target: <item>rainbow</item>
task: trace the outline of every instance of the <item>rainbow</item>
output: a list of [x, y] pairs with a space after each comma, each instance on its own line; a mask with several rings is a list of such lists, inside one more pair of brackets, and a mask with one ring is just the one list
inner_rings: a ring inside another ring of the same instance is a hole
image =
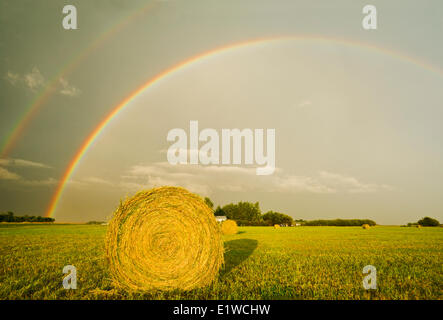
[[344, 45], [361, 47], [378, 52], [393, 56], [406, 62], [412, 63], [425, 69], [443, 75], [443, 70], [440, 68], [395, 51], [360, 42], [309, 35], [311, 36], [282, 36], [266, 38], [253, 39], [216, 48], [197, 55], [187, 59], [163, 71], [152, 78], [131, 93], [107, 114], [87, 137], [83, 142], [68, 165], [50, 201], [46, 214], [47, 217], [52, 217], [61, 198], [66, 185], [83, 157], [106, 126], [125, 108], [143, 92], [164, 78], [177, 72], [195, 63], [222, 53], [249, 46], [272, 42], [287, 40], [306, 40], [325, 41]]
[[150, 10], [157, 4], [155, 2], [151, 2], [137, 9], [131, 14], [122, 19], [109, 30], [101, 34], [97, 39], [78, 55], [64, 66], [59, 73], [56, 74], [33, 100], [22, 116], [15, 123], [11, 132], [6, 138], [1, 149], [0, 158], [6, 158], [9, 154], [29, 124], [39, 111], [46, 103], [53, 94], [56, 93], [60, 80], [70, 74], [89, 56], [104, 44], [109, 39], [130, 23]]

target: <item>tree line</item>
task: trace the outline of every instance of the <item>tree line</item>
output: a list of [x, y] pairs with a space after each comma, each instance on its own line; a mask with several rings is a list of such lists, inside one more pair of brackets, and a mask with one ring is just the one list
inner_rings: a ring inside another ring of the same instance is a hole
[[290, 226], [296, 224], [308, 226], [362, 226], [363, 224], [367, 224], [371, 226], [375, 226], [377, 222], [367, 219], [344, 219], [322, 220], [316, 220], [306, 221], [302, 219], [294, 220], [291, 216], [281, 213], [273, 211], [269, 211], [263, 214], [260, 209], [259, 202], [254, 203], [246, 202], [230, 203], [222, 207], [218, 206], [214, 211], [214, 203], [206, 196], [205, 202], [213, 211], [215, 216], [226, 216], [228, 219], [235, 220], [239, 226], [271, 226], [277, 224]]
[[304, 222], [303, 225], [310, 226], [362, 226], [363, 224], [367, 224], [371, 226], [375, 226], [376, 222], [372, 220], [366, 219], [333, 219], [331, 220], [313, 220]]
[[285, 214], [273, 211], [269, 211], [263, 214], [262, 213], [258, 202], [254, 203], [246, 202], [239, 202], [236, 204], [232, 203], [222, 206], [224, 207], [218, 206], [214, 211], [214, 204], [207, 196], [205, 199], [206, 204], [213, 210], [215, 216], [226, 216], [228, 219], [235, 220], [239, 226], [271, 226], [276, 224], [285, 225], [292, 225], [293, 221], [293, 218]]
[[53, 218], [38, 216], [31, 216], [27, 215], [21, 216], [15, 216], [13, 212], [7, 212], [5, 213], [0, 213], [0, 222], [53, 222], [56, 220]]

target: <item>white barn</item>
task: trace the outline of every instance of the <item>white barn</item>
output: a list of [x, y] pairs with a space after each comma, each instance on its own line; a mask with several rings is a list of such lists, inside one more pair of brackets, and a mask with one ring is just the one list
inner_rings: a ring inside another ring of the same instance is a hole
[[225, 216], [215, 216], [216, 221], [220, 223], [227, 220], [227, 217]]

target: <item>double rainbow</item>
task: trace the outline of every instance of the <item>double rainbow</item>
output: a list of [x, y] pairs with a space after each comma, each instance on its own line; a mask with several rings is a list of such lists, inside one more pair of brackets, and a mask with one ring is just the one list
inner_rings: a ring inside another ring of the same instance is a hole
[[443, 75], [443, 70], [440, 68], [395, 51], [360, 42], [315, 36], [283, 36], [268, 38], [255, 39], [220, 47], [197, 55], [183, 61], [170, 68], [163, 71], [152, 78], [135, 90], [111, 110], [86, 138], [77, 151], [65, 171], [52, 197], [46, 213], [47, 218], [53, 216], [56, 210], [66, 185], [83, 157], [106, 126], [125, 108], [142, 93], [164, 78], [205, 59], [230, 51], [244, 47], [257, 45], [265, 43], [288, 40], [303, 40], [324, 41], [349, 46], [354, 46], [361, 47], [392, 56], [409, 63], [412, 63], [425, 69]]

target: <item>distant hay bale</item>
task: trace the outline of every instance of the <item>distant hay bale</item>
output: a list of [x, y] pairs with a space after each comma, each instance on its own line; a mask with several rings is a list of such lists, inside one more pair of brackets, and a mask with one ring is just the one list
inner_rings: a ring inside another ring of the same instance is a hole
[[229, 219], [222, 222], [221, 229], [223, 234], [228, 235], [236, 234], [238, 232], [238, 228], [237, 223], [233, 220], [229, 220]]
[[215, 279], [223, 262], [223, 244], [219, 227], [216, 222], [212, 211], [199, 196], [193, 194], [182, 188], [174, 187], [161, 187], [140, 192], [120, 204], [109, 224], [106, 240], [106, 254], [111, 276], [115, 286], [126, 290], [145, 291], [154, 289], [161, 290], [170, 290], [175, 289], [188, 290], [208, 285]]
[[422, 226], [418, 224], [417, 226], [416, 224], [416, 228], [422, 228]]
[[363, 224], [362, 227], [364, 229], [370, 229], [370, 225], [368, 224]]
[[274, 227], [275, 229], [280, 228], [280, 225], [279, 224], [275, 224]]

